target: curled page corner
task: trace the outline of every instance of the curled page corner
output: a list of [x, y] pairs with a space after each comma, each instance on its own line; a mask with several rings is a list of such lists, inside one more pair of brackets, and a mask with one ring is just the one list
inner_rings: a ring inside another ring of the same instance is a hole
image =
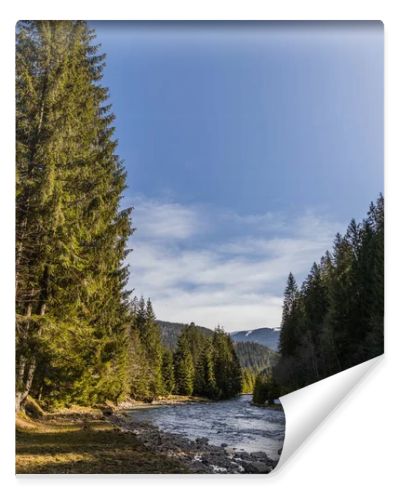
[[285, 439], [280, 459], [275, 471], [278, 471], [299, 448], [302, 444], [325, 419], [340, 403], [353, 388], [362, 380], [364, 376], [380, 362], [384, 355], [382, 355], [358, 365], [282, 397], [280, 400], [284, 410], [286, 419], [286, 424]]

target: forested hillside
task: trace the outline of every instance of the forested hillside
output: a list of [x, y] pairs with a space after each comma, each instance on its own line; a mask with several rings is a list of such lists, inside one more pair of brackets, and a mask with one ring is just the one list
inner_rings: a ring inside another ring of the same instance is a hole
[[279, 358], [279, 354], [272, 350], [260, 344], [253, 342], [238, 342], [233, 344], [242, 368], [242, 377], [243, 381], [242, 386], [242, 391], [245, 393], [253, 393], [257, 378], [260, 373], [264, 371], [268, 373], [272, 373], [272, 369], [277, 363]]
[[133, 320], [131, 332], [132, 346], [129, 366], [131, 375], [131, 396], [137, 399], [151, 400], [157, 396], [171, 394], [204, 396], [213, 399], [221, 399], [231, 397], [241, 391], [242, 375], [240, 364], [229, 336], [221, 328], [204, 333], [204, 329], [198, 327], [192, 323], [183, 327], [174, 350], [168, 348], [162, 345], [160, 325], [156, 320], [150, 300], [134, 298], [131, 305], [132, 309]]
[[278, 353], [279, 348], [280, 328], [270, 328], [264, 327], [251, 330], [247, 330], [235, 332], [231, 333], [232, 339], [236, 342], [246, 342], [257, 343], [269, 348]]
[[274, 370], [274, 377], [281, 387], [282, 394], [292, 391], [382, 354], [383, 348], [384, 304], [384, 198], [380, 195], [376, 203], [371, 203], [367, 216], [360, 224], [352, 220], [344, 236], [337, 234], [332, 252], [327, 252], [322, 258], [319, 264], [314, 263], [308, 276], [299, 288], [293, 275], [289, 274], [287, 285], [285, 292], [280, 347], [280, 359]]
[[[252, 368], [259, 371], [269, 366], [276, 364], [279, 355], [274, 351], [256, 342], [239, 342], [234, 340], [235, 336], [231, 334], [231, 339], [235, 341], [233, 344], [241, 365], [244, 368]], [[173, 351], [177, 348], [179, 336], [188, 327], [185, 324], [156, 320], [157, 325], [160, 327], [161, 339], [163, 346]], [[200, 326], [196, 325], [196, 330], [209, 337], [213, 335], [213, 330]]]
[[[278, 362], [279, 354], [272, 350], [258, 343], [257, 342], [233, 342], [233, 346], [242, 369], [242, 391], [246, 393], [252, 393], [258, 373], [266, 368], [270, 370]], [[162, 343], [166, 349], [172, 351], [176, 350], [181, 332], [187, 332], [187, 325], [157, 320], [157, 323], [160, 327]], [[212, 337], [213, 331], [204, 327], [196, 325], [195, 329], [192, 328], [188, 331], [195, 336], [200, 333], [205, 337]], [[229, 335], [232, 340], [236, 337]]]
[[234, 346], [236, 353], [243, 368], [251, 368], [259, 371], [265, 368], [274, 366], [278, 361], [280, 355], [265, 346], [252, 342], [236, 342]]
[[[177, 323], [165, 321], [157, 320], [157, 324], [159, 325], [161, 333], [161, 337], [163, 345], [171, 350], [175, 350], [178, 342], [178, 338], [186, 326], [188, 326], [183, 323]], [[214, 331], [205, 327], [196, 325], [196, 328], [206, 335], [212, 336]]]

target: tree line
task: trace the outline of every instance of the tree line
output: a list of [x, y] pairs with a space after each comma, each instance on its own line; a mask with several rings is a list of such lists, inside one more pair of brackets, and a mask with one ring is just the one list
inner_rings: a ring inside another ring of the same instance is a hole
[[334, 243], [332, 252], [326, 252], [319, 263], [314, 263], [309, 274], [301, 286], [298, 286], [292, 273], [289, 274], [284, 295], [284, 300], [280, 342], [280, 358], [273, 370], [274, 381], [280, 386], [281, 395], [300, 388], [370, 359], [383, 353], [384, 303], [384, 200], [381, 194], [375, 203], [371, 203], [366, 218], [359, 224], [353, 219], [350, 223], [344, 236], [337, 234]]
[[132, 305], [132, 315], [133, 319], [131, 335], [134, 345], [131, 365], [131, 396], [137, 399], [151, 400], [158, 396], [171, 394], [203, 396], [212, 399], [220, 399], [232, 397], [241, 392], [242, 384], [242, 375], [241, 368], [230, 338], [221, 328], [217, 328], [211, 336], [205, 334], [193, 323], [184, 327], [178, 339], [177, 345], [174, 350], [164, 346], [161, 341], [160, 327], [157, 323], [150, 300], [138, 299], [134, 298]]

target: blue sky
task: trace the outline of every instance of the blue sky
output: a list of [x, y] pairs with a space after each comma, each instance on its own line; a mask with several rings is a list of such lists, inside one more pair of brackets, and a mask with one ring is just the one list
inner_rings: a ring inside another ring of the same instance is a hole
[[165, 320], [199, 323], [211, 327], [222, 323], [229, 331], [279, 325], [283, 290], [289, 270], [301, 281], [311, 266], [330, 246], [336, 231], [343, 232], [352, 217], [363, 218], [369, 204], [383, 189], [383, 26], [379, 23], [262, 23], [92, 22], [107, 57], [103, 83], [110, 88], [110, 98], [116, 117], [116, 136], [119, 142], [118, 152], [127, 167], [129, 187], [123, 204], [135, 206], [133, 222], [137, 229], [130, 243], [131, 286], [136, 293], [151, 297], [158, 317]]

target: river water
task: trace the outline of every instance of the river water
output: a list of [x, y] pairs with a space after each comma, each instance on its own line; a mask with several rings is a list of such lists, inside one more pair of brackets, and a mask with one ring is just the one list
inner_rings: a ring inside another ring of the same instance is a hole
[[165, 405], [152, 408], [136, 409], [129, 412], [132, 421], [147, 422], [156, 426], [161, 430], [182, 435], [190, 439], [205, 437], [209, 439], [210, 444], [220, 445], [225, 442], [229, 447], [249, 452], [263, 451], [272, 459], [277, 460], [283, 444], [285, 429], [285, 421], [284, 412], [280, 410], [251, 406], [251, 395], [244, 395], [227, 401], [191, 403], [176, 405]]

